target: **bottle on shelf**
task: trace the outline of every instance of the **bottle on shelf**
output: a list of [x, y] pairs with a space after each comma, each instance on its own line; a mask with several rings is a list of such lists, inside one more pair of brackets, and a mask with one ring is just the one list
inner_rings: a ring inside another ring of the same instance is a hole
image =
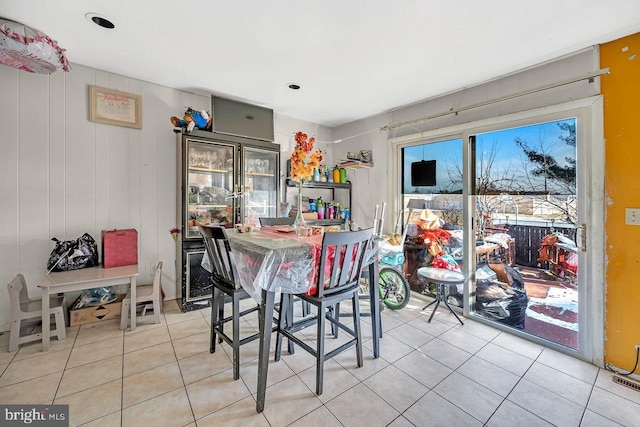
[[327, 209], [327, 219], [332, 219], [336, 218], [334, 216], [335, 211], [333, 206], [331, 205], [329, 205]]
[[313, 181], [318, 182], [320, 181], [320, 173], [319, 168], [314, 168]]
[[340, 183], [344, 183], [343, 184], [347, 182], [346, 170], [344, 167], [340, 167], [339, 171], [340, 175]]
[[320, 175], [320, 182], [327, 182], [326, 166], [321, 164], [319, 173]]
[[336, 183], [340, 183], [340, 170], [337, 164], [333, 170], [333, 182]]
[[318, 219], [321, 220], [325, 218], [325, 207], [321, 197], [319, 197], [316, 202], [316, 207], [318, 215]]

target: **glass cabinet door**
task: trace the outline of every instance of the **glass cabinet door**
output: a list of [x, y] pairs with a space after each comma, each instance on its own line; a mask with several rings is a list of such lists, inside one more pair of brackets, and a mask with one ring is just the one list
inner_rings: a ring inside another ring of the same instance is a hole
[[243, 147], [243, 222], [258, 225], [260, 217], [273, 217], [277, 216], [278, 200], [278, 171], [279, 153], [277, 152], [248, 147]]
[[196, 222], [210, 223], [228, 227], [234, 227], [234, 200], [233, 195], [234, 183], [235, 146], [231, 145], [208, 143], [188, 139], [186, 146], [186, 180], [184, 193], [186, 210], [185, 221], [186, 238], [201, 238]]

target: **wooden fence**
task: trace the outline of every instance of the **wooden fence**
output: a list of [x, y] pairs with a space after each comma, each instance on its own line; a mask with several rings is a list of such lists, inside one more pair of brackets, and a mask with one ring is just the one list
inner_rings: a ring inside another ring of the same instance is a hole
[[[553, 232], [559, 232], [575, 242], [576, 236], [576, 228], [567, 228], [518, 225], [509, 224], [505, 225], [492, 226], [493, 229], [502, 229], [514, 238], [516, 250], [515, 264], [530, 267], [534, 267], [538, 266], [539, 249], [543, 237]], [[542, 268], [548, 268], [547, 263], [542, 263]]]

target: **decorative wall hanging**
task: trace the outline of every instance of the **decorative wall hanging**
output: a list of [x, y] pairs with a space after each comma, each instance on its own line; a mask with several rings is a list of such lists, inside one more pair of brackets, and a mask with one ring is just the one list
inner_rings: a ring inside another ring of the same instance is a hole
[[142, 128], [142, 100], [140, 95], [131, 94], [110, 89], [94, 86], [90, 86], [90, 121], [101, 123], [121, 126], [140, 129]]
[[69, 64], [63, 49], [58, 46], [57, 42], [37, 30], [16, 22], [0, 18], [0, 63], [25, 71], [44, 74], [50, 74], [60, 69], [69, 72]]

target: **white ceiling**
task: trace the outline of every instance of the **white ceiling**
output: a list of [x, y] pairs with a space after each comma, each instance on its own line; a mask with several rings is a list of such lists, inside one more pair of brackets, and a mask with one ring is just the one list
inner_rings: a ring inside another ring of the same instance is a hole
[[[640, 31], [640, 0], [541, 0], [528, 2], [513, 0], [306, 0], [237, 1], [197, 0], [182, 3], [164, 0], [0, 0], [0, 16], [41, 30], [65, 48], [70, 64], [80, 64], [195, 93], [214, 94], [272, 108], [278, 113], [332, 127], [495, 78], [588, 47]], [[85, 13], [97, 13], [111, 20], [116, 26], [114, 30], [106, 30], [85, 19]], [[296, 92], [286, 88], [292, 81], [303, 87]]]

